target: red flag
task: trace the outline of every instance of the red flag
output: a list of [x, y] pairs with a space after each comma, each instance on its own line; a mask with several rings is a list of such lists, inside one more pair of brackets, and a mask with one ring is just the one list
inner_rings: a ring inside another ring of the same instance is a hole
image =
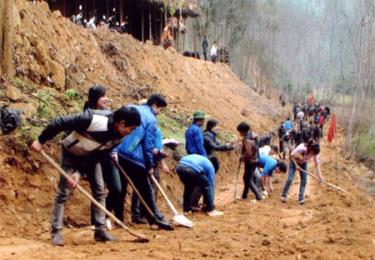
[[336, 118], [334, 112], [332, 115], [331, 124], [329, 128], [327, 139], [329, 143], [333, 143], [332, 142], [336, 135]]

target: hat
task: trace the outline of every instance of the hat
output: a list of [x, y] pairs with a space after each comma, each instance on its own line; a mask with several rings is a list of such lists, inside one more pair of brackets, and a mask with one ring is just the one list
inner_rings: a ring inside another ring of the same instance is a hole
[[193, 119], [205, 119], [205, 113], [203, 111], [199, 110], [197, 112], [196, 110], [193, 114]]

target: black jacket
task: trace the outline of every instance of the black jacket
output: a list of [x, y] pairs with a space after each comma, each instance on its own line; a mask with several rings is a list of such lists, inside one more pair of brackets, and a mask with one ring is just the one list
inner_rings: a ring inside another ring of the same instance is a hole
[[96, 110], [91, 110], [89, 109], [79, 114], [58, 117], [51, 121], [46, 127], [38, 138], [40, 143], [42, 144], [51, 139], [61, 132], [66, 131], [72, 131], [69, 135], [62, 140], [62, 145], [65, 150], [77, 156], [84, 156], [94, 153], [92, 152], [98, 153], [107, 152], [117, 145], [121, 142], [121, 138], [118, 133], [114, 129], [114, 121], [112, 113], [104, 112], [100, 112]]
[[215, 151], [228, 151], [233, 150], [233, 146], [219, 143], [216, 138], [216, 133], [212, 131], [205, 130], [203, 133], [204, 141], [204, 147], [208, 156], [212, 154], [214, 150]]

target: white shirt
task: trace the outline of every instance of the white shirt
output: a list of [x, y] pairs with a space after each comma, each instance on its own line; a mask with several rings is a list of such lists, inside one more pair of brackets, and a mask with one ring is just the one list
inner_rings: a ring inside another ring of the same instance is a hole
[[217, 49], [216, 45], [214, 45], [211, 47], [210, 54], [212, 56], [216, 56], [217, 54]]
[[269, 155], [271, 151], [271, 147], [268, 145], [266, 145], [260, 148], [259, 149], [259, 154]]

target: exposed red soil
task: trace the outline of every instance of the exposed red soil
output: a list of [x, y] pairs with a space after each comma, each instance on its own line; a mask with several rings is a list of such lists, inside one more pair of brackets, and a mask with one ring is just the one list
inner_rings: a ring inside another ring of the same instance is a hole
[[[63, 232], [66, 245], [62, 248], [53, 247], [49, 241], [50, 213], [58, 173], [38, 157], [20, 148], [15, 144], [20, 133], [16, 131], [13, 135], [0, 137], [0, 259], [113, 259], [136, 258], [180, 259], [223, 258], [271, 259], [278, 258], [357, 259], [375, 259], [375, 213], [374, 200], [356, 185], [357, 177], [365, 175], [369, 170], [365, 167], [342, 157], [337, 147], [343, 142], [340, 134], [337, 146], [322, 145], [322, 171], [327, 180], [345, 189], [345, 193], [336, 192], [309, 178], [306, 203], [303, 207], [297, 203], [298, 175], [295, 179], [288, 204], [280, 203], [280, 196], [286, 175], [277, 176], [274, 184], [275, 190], [269, 199], [252, 205], [249, 200], [232, 202], [237, 168], [238, 154], [234, 152], [220, 154], [222, 166], [217, 179], [216, 198], [217, 207], [225, 212], [224, 217], [212, 218], [200, 213], [186, 216], [194, 221], [195, 225], [193, 229], [178, 228], [172, 232], [150, 230], [148, 226], [132, 227], [145, 234], [152, 240], [146, 244], [133, 243], [130, 235], [118, 228], [112, 232], [121, 240], [116, 243], [98, 244], [94, 242], [89, 225], [89, 208], [82, 195], [75, 192], [68, 204], [66, 212], [66, 223], [72, 228], [65, 228]], [[28, 1], [16, 0], [17, 20], [15, 47], [19, 78], [30, 80], [40, 88], [52, 87], [61, 92], [71, 87], [83, 95], [91, 84], [98, 83], [108, 86], [110, 95], [114, 100], [114, 108], [124, 103], [134, 102], [153, 92], [161, 92], [173, 103], [169, 108], [170, 113], [187, 115], [198, 108], [204, 109], [210, 116], [219, 119], [224, 131], [235, 133], [235, 126], [242, 120], [248, 120], [255, 130], [260, 133], [273, 129], [278, 123], [278, 119], [288, 112], [272, 100], [268, 100], [252, 91], [232, 73], [228, 66], [185, 58], [172, 50], [165, 51], [160, 47], [140, 43], [129, 36], [110, 32], [103, 28], [92, 32], [74, 25], [57, 13], [51, 13], [45, 3], [32, 4]], [[162, 175], [162, 184], [176, 205], [181, 210], [181, 185], [176, 175]], [[59, 154], [57, 145], [49, 145], [46, 150], [57, 159]], [[37, 106], [37, 101], [26, 98], [21, 102]], [[168, 212], [166, 204], [159, 198], [163, 212]], [[60, 65], [63, 69], [65, 86], [60, 86], [62, 74]], [[52, 83], [48, 83], [47, 77], [53, 69]], [[249, 112], [242, 114], [243, 108]]]

